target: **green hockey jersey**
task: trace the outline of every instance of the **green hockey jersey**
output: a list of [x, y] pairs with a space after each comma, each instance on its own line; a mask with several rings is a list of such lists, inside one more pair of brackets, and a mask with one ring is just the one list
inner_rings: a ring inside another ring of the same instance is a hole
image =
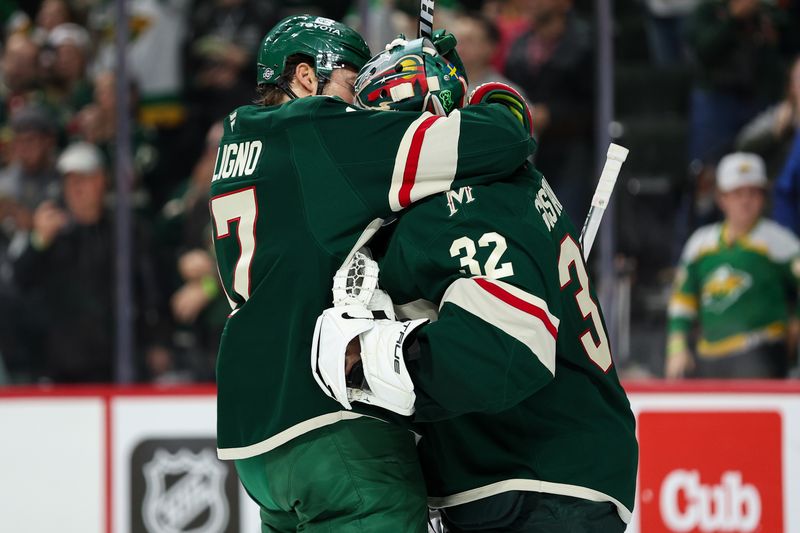
[[724, 237], [725, 225], [718, 223], [700, 228], [691, 237], [684, 248], [669, 308], [669, 328], [671, 333], [678, 332], [688, 335], [696, 320], [699, 325], [698, 357], [715, 358], [729, 356], [768, 342], [784, 340], [791, 306], [795, 304], [800, 283], [800, 242], [791, 232], [772, 221], [761, 219], [749, 233], [728, 245]]
[[344, 410], [321, 391], [313, 379], [310, 366], [310, 349], [316, 317], [331, 304], [332, 277], [368, 224], [379, 227], [381, 219], [426, 196], [449, 189], [454, 182], [483, 182], [511, 174], [532, 152], [534, 142], [506, 108], [498, 105], [475, 105], [446, 117], [404, 112], [382, 113], [360, 110], [332, 97], [309, 97], [270, 107], [243, 106], [224, 119], [224, 130], [212, 179], [210, 205], [219, 275], [233, 310], [222, 334], [217, 365], [218, 399], [217, 419], [218, 455], [224, 459], [240, 459], [264, 453], [309, 430], [361, 415]]
[[583, 260], [577, 234], [550, 186], [534, 169], [522, 169], [513, 180], [473, 187], [462, 186], [422, 202], [400, 217], [379, 262], [381, 286], [394, 298], [398, 315], [407, 318], [429, 317], [436, 320], [419, 331], [420, 355], [408, 362], [417, 395], [415, 419], [421, 436], [420, 455], [428, 487], [429, 503], [434, 507], [454, 506], [510, 490], [537, 491], [614, 503], [623, 521], [629, 522], [633, 506], [638, 454], [632, 411], [615, 371], [603, 318]]

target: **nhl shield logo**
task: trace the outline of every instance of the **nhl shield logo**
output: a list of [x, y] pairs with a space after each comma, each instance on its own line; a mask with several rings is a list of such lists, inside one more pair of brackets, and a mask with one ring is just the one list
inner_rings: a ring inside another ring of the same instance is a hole
[[142, 514], [145, 527], [149, 533], [218, 533], [226, 529], [229, 519], [229, 508], [225, 493], [225, 483], [228, 472], [226, 467], [217, 460], [212, 450], [205, 449], [195, 453], [188, 449], [182, 448], [175, 453], [162, 449], [157, 449], [150, 461], [142, 467], [146, 485]]

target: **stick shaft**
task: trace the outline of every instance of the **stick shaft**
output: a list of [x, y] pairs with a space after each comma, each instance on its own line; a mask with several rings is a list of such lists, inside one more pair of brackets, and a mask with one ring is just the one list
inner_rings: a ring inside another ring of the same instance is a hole
[[627, 158], [628, 152], [627, 148], [611, 143], [609, 147], [606, 160], [594, 194], [589, 212], [583, 226], [580, 239], [583, 247], [584, 259], [588, 259], [604, 213], [610, 199], [622, 165]]
[[418, 37], [432, 38], [435, 0], [420, 0], [419, 28], [418, 33]]

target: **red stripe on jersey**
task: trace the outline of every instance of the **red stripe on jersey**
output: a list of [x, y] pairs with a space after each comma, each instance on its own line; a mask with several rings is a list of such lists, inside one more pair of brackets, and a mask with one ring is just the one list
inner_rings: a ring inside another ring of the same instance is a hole
[[545, 327], [555, 340], [557, 337], [557, 329], [550, 320], [546, 311], [516, 296], [483, 278], [475, 278], [474, 280], [478, 285], [491, 294], [505, 303], [537, 318], [542, 321]]
[[432, 126], [435, 121], [442, 117], [437, 116], [426, 119], [414, 132], [405, 165], [402, 184], [398, 195], [400, 207], [405, 208], [411, 204], [411, 191], [415, 183], [418, 168], [419, 158], [426, 131]]

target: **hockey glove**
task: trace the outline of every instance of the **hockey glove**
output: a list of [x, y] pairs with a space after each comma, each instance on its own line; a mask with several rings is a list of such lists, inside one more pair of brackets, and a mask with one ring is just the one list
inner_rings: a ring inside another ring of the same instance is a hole
[[440, 29], [433, 32], [432, 37], [432, 41], [440, 55], [455, 66], [458, 75], [463, 76], [464, 80], [468, 83], [468, 79], [467, 72], [461, 59], [456, 50], [457, 41], [455, 36], [451, 33], [447, 33], [446, 29]]
[[520, 121], [527, 131], [533, 136], [533, 120], [530, 109], [526, 101], [518, 91], [507, 85], [499, 82], [488, 82], [477, 87], [471, 94], [469, 98], [469, 104], [488, 103], [497, 103], [505, 106]]
[[[337, 401], [347, 409], [352, 409], [351, 402], [357, 401], [386, 409], [404, 415], [412, 415], [415, 398], [414, 387], [405, 364], [404, 350], [413, 340], [414, 332], [428, 320], [398, 321], [384, 319], [385, 314], [379, 311], [374, 313], [359, 305], [347, 305], [326, 309], [317, 321], [312, 345], [311, 358], [312, 372], [316, 381], [325, 394]], [[348, 388], [345, 373], [345, 355], [347, 346], [356, 336], [360, 340], [363, 381], [357, 388]]]
[[386, 292], [378, 288], [379, 265], [371, 258], [368, 247], [362, 247], [356, 252], [348, 263], [343, 265], [337, 271], [333, 280], [333, 302], [334, 306], [350, 305], [354, 304], [363, 306], [372, 311], [383, 311], [388, 319], [395, 320], [392, 300]]

